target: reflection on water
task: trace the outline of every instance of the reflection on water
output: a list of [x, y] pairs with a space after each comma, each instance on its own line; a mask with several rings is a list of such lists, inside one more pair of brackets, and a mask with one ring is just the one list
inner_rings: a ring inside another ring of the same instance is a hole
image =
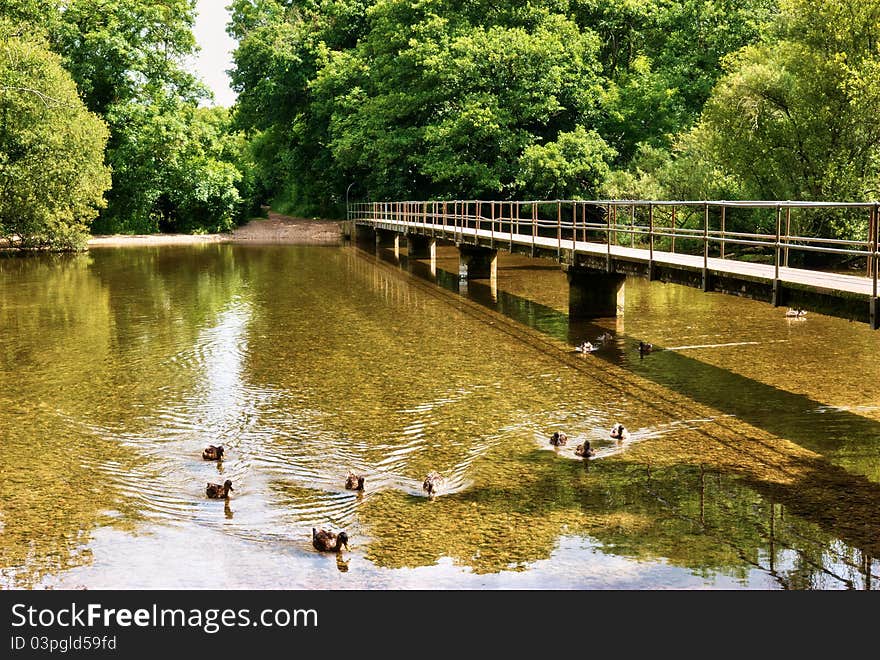
[[[769, 305], [641, 280], [628, 280], [624, 317], [568, 324], [566, 277], [551, 263], [502, 255], [495, 285], [477, 279], [460, 288], [455, 248], [439, 249], [436, 270], [388, 250], [377, 255], [355, 247], [221, 245], [92, 251], [88, 256], [0, 259], [0, 580], [6, 587], [193, 588], [872, 588], [880, 575], [880, 411], [876, 336], [866, 326], [816, 315], [794, 324]], [[311, 549], [311, 528], [346, 529], [352, 552], [338, 558]], [[204, 499], [205, 482], [232, 479], [235, 489], [229, 502]], [[420, 484], [431, 469], [444, 473], [448, 488], [431, 503]], [[576, 354], [572, 348], [607, 331], [614, 335], [593, 354]], [[200, 460], [201, 448], [223, 443], [227, 457], [220, 463]], [[349, 469], [366, 475], [365, 493], [343, 488]], [[620, 420], [633, 432], [623, 444], [610, 438], [607, 431]], [[598, 454], [584, 462], [573, 449], [589, 439]], [[569, 434], [566, 447], [548, 446], [554, 429]], [[660, 350], [640, 357], [637, 341], [651, 341]]]

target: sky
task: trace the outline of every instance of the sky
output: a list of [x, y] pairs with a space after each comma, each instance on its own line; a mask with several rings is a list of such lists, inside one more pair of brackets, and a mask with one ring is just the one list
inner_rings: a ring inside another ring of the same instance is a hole
[[198, 0], [197, 7], [198, 13], [194, 28], [195, 37], [201, 49], [194, 62], [190, 62], [190, 67], [213, 91], [216, 105], [230, 106], [234, 103], [236, 95], [229, 86], [229, 79], [225, 71], [232, 67], [232, 52], [237, 43], [226, 33], [225, 28], [229, 14], [226, 7], [230, 0]]

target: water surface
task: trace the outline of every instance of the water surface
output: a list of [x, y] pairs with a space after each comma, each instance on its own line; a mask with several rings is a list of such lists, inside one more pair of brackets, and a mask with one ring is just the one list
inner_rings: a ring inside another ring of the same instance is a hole
[[[880, 576], [880, 421], [878, 335], [865, 325], [814, 315], [794, 322], [767, 304], [636, 279], [627, 280], [624, 316], [569, 324], [565, 275], [551, 262], [501, 255], [498, 282], [476, 281], [460, 288], [455, 248], [441, 248], [435, 276], [425, 262], [349, 247], [219, 245], [99, 250], [80, 256], [0, 259], [0, 584], [6, 587], [105, 588], [872, 588]], [[339, 559], [311, 549], [312, 526], [348, 530], [352, 551]], [[446, 474], [450, 486], [435, 502], [422, 497], [421, 480], [430, 469]], [[236, 489], [228, 503], [204, 499], [205, 483], [229, 478]], [[592, 355], [573, 354], [572, 347], [607, 330], [615, 336]], [[200, 460], [206, 443], [224, 444], [228, 455], [221, 465]], [[342, 486], [350, 468], [366, 475], [366, 492], [355, 494]], [[587, 463], [574, 455], [574, 447], [588, 438], [599, 451]], [[608, 438], [608, 429], [621, 420], [633, 433], [624, 444]], [[554, 450], [546, 440], [555, 429], [568, 433], [569, 445]], [[663, 349], [642, 357], [634, 348], [643, 339]]]

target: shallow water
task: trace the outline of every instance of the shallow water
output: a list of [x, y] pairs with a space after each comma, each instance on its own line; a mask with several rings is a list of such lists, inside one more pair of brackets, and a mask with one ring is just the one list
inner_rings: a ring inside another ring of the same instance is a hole
[[[794, 322], [767, 304], [637, 279], [627, 280], [625, 315], [592, 323], [568, 323], [566, 278], [553, 263], [502, 254], [496, 288], [484, 279], [459, 288], [455, 248], [441, 248], [434, 277], [425, 262], [347, 247], [219, 245], [92, 250], [88, 255], [0, 259], [0, 581], [3, 587], [108, 588], [872, 588], [880, 578], [880, 416], [878, 338], [867, 326], [815, 315]], [[314, 552], [309, 537], [315, 525], [348, 531], [352, 550], [341, 558]], [[435, 469], [447, 476], [447, 489], [432, 502], [420, 490], [424, 474]], [[205, 483], [229, 478], [235, 489], [228, 503], [204, 498]], [[575, 354], [572, 347], [609, 330], [615, 338], [590, 355]], [[342, 486], [350, 468], [366, 475], [366, 492], [357, 495]], [[200, 460], [207, 443], [224, 444], [228, 453], [221, 465]], [[608, 429], [621, 420], [633, 433], [623, 444], [608, 438]], [[598, 452], [586, 463], [573, 450], [587, 438]], [[565, 448], [547, 444], [554, 429], [569, 434]], [[663, 349], [641, 357], [635, 347], [641, 339]]]

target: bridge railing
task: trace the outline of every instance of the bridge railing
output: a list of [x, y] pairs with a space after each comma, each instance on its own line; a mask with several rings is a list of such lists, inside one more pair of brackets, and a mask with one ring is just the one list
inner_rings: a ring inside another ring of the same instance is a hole
[[[777, 277], [780, 269], [811, 261], [804, 253], [822, 254], [864, 263], [864, 274], [873, 280], [873, 296], [877, 297], [877, 280], [880, 261], [877, 202], [848, 203], [788, 201], [744, 201], [558, 200], [496, 201], [488, 200], [441, 200], [437, 201], [395, 201], [354, 203], [349, 205], [348, 219], [368, 223], [391, 223], [440, 231], [459, 239], [477, 232], [487, 232], [492, 241], [534, 242], [537, 237], [555, 239], [558, 249], [575, 249], [578, 241], [605, 244], [610, 255], [612, 246], [646, 249], [653, 255], [654, 251], [703, 255], [705, 268], [710, 257], [764, 262], [775, 266]], [[805, 234], [802, 227], [845, 225], [858, 239], [837, 239]]]

